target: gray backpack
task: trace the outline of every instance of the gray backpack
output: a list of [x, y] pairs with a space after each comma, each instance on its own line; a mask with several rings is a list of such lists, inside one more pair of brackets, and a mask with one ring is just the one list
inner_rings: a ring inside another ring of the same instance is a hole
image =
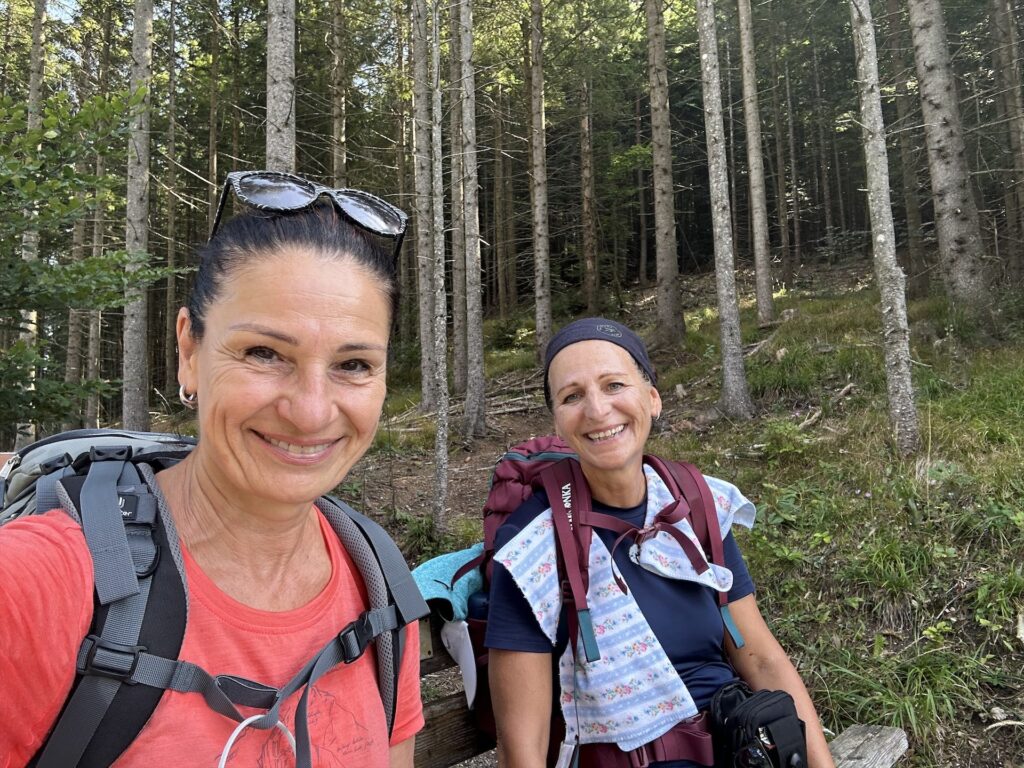
[[183, 459], [195, 445], [194, 439], [177, 435], [107, 430], [76, 430], [47, 438], [16, 452], [0, 471], [0, 525], [16, 518], [60, 508], [81, 524], [93, 559], [95, 586], [93, 623], [78, 652], [75, 685], [48, 738], [31, 764], [40, 768], [107, 767], [130, 745], [154, 711], [165, 689], [200, 694], [212, 709], [240, 723], [245, 719], [237, 706], [256, 707], [267, 711], [250, 727], [274, 729], [283, 700], [302, 689], [296, 715], [296, 759], [298, 768], [311, 768], [306, 708], [310, 687], [332, 667], [357, 660], [372, 641], [376, 646], [378, 681], [390, 735], [394, 722], [405, 626], [429, 613], [397, 546], [378, 524], [335, 499], [323, 497], [316, 502], [361, 572], [371, 607], [343, 629], [280, 689], [231, 675], [213, 675], [178, 657], [187, 621], [187, 597], [179, 541], [172, 522], [153, 491], [154, 473]]

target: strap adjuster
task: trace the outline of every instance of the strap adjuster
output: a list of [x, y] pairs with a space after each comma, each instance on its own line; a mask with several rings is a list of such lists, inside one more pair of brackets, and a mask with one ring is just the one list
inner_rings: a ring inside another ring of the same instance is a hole
[[85, 659], [75, 666], [79, 675], [91, 675], [105, 677], [117, 680], [129, 685], [135, 685], [136, 681], [131, 679], [135, 673], [141, 654], [148, 649], [144, 646], [133, 646], [116, 643], [91, 633], [84, 640], [78, 657], [85, 651]]
[[374, 614], [370, 611], [366, 611], [344, 628], [338, 636], [342, 650], [342, 659], [346, 665], [359, 659], [371, 641], [375, 638], [379, 631], [374, 625]]

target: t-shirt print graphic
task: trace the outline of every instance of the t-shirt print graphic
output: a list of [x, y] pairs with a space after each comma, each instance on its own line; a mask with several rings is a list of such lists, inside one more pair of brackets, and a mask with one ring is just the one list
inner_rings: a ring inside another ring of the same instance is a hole
[[[376, 739], [370, 729], [356, 719], [355, 713], [345, 707], [340, 698], [330, 691], [324, 691], [314, 686], [309, 695], [307, 712], [311, 744], [312, 765], [318, 768], [339, 768], [370, 764], [367, 760], [358, 758], [372, 754]], [[286, 737], [280, 729], [265, 731], [249, 728], [240, 736], [231, 749], [226, 766], [245, 765], [245, 754], [250, 754], [254, 744], [262, 743], [255, 764], [257, 768], [294, 768], [295, 758]], [[282, 709], [282, 719], [294, 733], [293, 722], [299, 696], [294, 696]], [[211, 765], [217, 766], [219, 754]]]

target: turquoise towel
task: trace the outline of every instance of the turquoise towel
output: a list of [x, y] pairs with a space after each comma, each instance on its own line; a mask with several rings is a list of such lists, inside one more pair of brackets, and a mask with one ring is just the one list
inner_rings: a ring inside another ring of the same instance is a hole
[[466, 619], [468, 611], [468, 600], [471, 595], [483, 589], [483, 579], [478, 567], [461, 577], [452, 587], [452, 579], [460, 567], [484, 552], [482, 542], [467, 549], [438, 556], [418, 566], [412, 571], [412, 575], [425, 600], [447, 621], [461, 621]]

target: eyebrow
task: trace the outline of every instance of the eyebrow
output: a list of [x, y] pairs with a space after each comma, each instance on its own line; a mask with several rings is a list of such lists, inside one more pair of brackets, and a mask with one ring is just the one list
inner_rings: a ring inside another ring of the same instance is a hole
[[[237, 323], [228, 328], [232, 331], [244, 331], [266, 336], [292, 346], [299, 346], [299, 339], [275, 329], [256, 323]], [[335, 352], [370, 351], [386, 351], [386, 346], [377, 344], [353, 342], [340, 345], [336, 348]]]

